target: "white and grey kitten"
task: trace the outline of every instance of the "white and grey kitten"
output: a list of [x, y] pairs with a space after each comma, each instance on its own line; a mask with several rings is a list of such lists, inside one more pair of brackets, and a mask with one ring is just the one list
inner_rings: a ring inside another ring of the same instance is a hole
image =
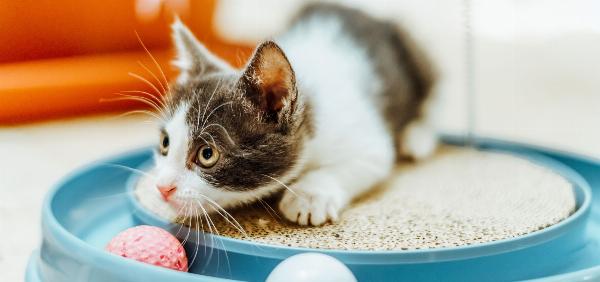
[[161, 130], [161, 136], [156, 158], [157, 187], [164, 200], [176, 211], [182, 212], [193, 207], [214, 211], [217, 204], [227, 209], [283, 191], [278, 207], [285, 218], [301, 225], [318, 225], [337, 220], [342, 210], [358, 195], [368, 190], [388, 176], [398, 158], [404, 156], [420, 159], [430, 154], [437, 144], [436, 134], [427, 120], [425, 110], [434, 80], [429, 67], [417, 49], [390, 23], [374, 19], [358, 11], [333, 5], [316, 4], [307, 7], [295, 18], [287, 31], [274, 40], [261, 43], [243, 70], [236, 70], [209, 52], [180, 21], [173, 24], [173, 34], [178, 53], [175, 63], [181, 72], [169, 95], [167, 109], [168, 117]]

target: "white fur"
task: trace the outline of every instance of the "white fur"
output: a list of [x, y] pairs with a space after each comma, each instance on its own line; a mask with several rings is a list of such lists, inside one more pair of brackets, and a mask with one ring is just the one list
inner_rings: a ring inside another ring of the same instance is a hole
[[295, 27], [277, 41], [285, 52], [295, 71], [301, 96], [306, 94], [312, 102], [314, 114], [315, 137], [308, 141], [305, 156], [308, 162], [308, 172], [290, 188], [295, 192], [285, 191], [279, 207], [286, 218], [302, 225], [319, 225], [329, 220], [336, 220], [340, 212], [354, 197], [370, 188], [385, 178], [392, 169], [396, 155], [393, 140], [386, 128], [383, 118], [377, 111], [372, 100], [367, 97], [379, 89], [380, 83], [370, 63], [365, 50], [356, 44], [343, 30], [340, 21], [334, 18], [321, 18], [315, 17]]

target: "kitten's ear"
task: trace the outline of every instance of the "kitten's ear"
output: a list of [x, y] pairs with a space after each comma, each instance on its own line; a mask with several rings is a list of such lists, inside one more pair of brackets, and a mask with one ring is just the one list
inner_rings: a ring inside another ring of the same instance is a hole
[[283, 51], [277, 44], [272, 41], [266, 41], [257, 48], [252, 58], [245, 69], [241, 79], [243, 90], [247, 98], [255, 104], [268, 120], [277, 122], [282, 118], [286, 118], [290, 117], [296, 107], [297, 93], [295, 74], [290, 64]]
[[179, 18], [176, 18], [172, 26], [172, 37], [176, 48], [177, 56], [176, 60], [172, 62], [181, 72], [184, 77], [196, 76], [224, 69], [230, 69], [231, 67], [225, 62], [211, 53], [203, 44], [199, 42], [190, 30], [183, 24]]

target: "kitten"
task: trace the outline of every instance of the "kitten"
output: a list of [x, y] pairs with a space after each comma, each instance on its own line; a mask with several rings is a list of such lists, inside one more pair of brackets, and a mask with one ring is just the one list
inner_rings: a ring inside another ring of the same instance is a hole
[[431, 70], [412, 43], [390, 23], [374, 19], [358, 11], [333, 5], [316, 4], [306, 7], [292, 22], [288, 30], [274, 40], [261, 43], [243, 70], [237, 70], [208, 51], [179, 20], [173, 24], [173, 35], [178, 55], [175, 64], [180, 69], [180, 75], [170, 90], [167, 102], [167, 119], [162, 127], [156, 157], [157, 187], [164, 200], [175, 210], [184, 211], [194, 207], [215, 211], [217, 205], [228, 208], [255, 201], [283, 190], [278, 207], [285, 218], [301, 225], [318, 225], [337, 220], [344, 207], [356, 197], [386, 178], [399, 157], [424, 158], [435, 149], [437, 142], [436, 134], [425, 113], [434, 80]]

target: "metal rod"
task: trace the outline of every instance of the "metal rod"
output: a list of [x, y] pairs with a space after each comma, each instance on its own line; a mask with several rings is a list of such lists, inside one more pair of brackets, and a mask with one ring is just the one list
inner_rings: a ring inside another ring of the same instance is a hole
[[472, 5], [471, 0], [463, 0], [463, 10], [465, 50], [464, 58], [465, 68], [465, 86], [467, 105], [466, 103], [467, 111], [467, 145], [474, 147], [475, 145], [476, 115], [475, 85], [474, 56], [474, 52], [472, 18]]

